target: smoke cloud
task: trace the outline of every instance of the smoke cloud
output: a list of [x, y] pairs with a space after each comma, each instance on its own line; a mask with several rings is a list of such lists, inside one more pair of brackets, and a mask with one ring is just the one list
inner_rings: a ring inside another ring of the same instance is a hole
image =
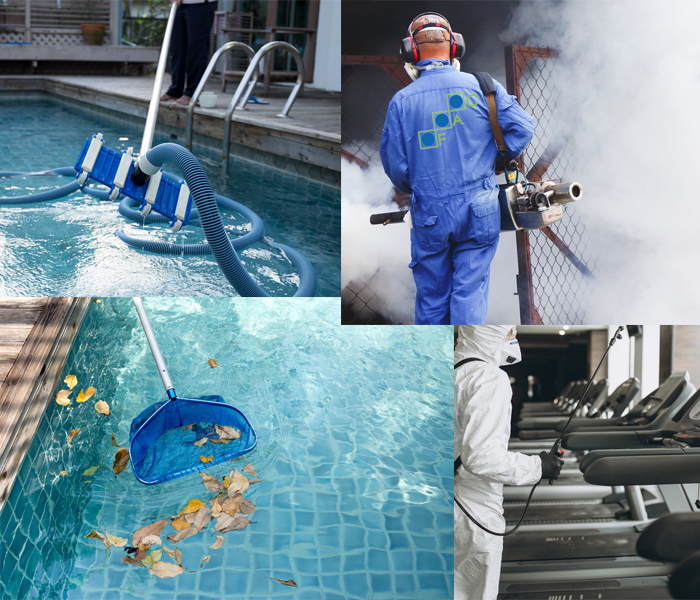
[[556, 89], [559, 130], [550, 135], [572, 135], [571, 156], [575, 159], [566, 176], [582, 183], [584, 194], [575, 211], [585, 229], [585, 242], [595, 267], [596, 281], [584, 291], [585, 322], [648, 322], [697, 323], [700, 286], [697, 267], [700, 203], [695, 196], [693, 178], [698, 129], [696, 100], [700, 95], [700, 37], [696, 34], [700, 5], [693, 2], [584, 2], [571, 0], [524, 2], [515, 10], [509, 29], [500, 36], [503, 42], [552, 47], [560, 52], [549, 80]]

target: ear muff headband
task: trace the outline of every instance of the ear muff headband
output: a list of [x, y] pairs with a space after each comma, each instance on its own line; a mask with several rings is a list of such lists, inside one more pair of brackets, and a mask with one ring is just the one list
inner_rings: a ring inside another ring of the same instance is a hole
[[400, 46], [400, 55], [403, 61], [415, 65], [420, 59], [420, 50], [414, 39], [414, 35], [425, 29], [432, 28], [437, 28], [442, 29], [448, 32], [450, 37], [450, 60], [463, 56], [465, 49], [463, 38], [461, 34], [456, 34], [452, 32], [449, 22], [443, 15], [435, 12], [425, 12], [416, 16], [411, 22], [411, 24], [422, 16], [431, 15], [444, 19], [448, 24], [447, 26], [437, 22], [427, 23], [411, 31], [410, 26], [408, 30], [409, 36], [402, 40]]

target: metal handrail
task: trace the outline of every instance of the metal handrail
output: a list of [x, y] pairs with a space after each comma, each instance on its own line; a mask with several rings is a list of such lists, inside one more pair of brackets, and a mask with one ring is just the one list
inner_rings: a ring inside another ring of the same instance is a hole
[[[201, 93], [219, 58], [226, 52], [232, 49], [241, 49], [245, 51], [251, 59], [251, 64], [256, 52], [248, 45], [242, 42], [237, 41], [233, 41], [225, 44], [214, 53], [189, 103], [188, 108], [186, 134], [186, 148], [190, 151], [192, 147], [193, 127], [193, 120], [195, 105]], [[249, 89], [244, 97], [246, 103], [259, 77], [259, 69], [256, 68], [254, 75], [248, 84]], [[244, 84], [243, 79], [236, 90], [241, 89]]]
[[156, 73], [152, 95], [146, 119], [140, 152], [140, 156], [144, 156], [151, 149], [153, 140], [162, 86], [169, 49], [171, 36], [176, 12], [178, 6], [178, 2], [173, 2], [171, 8], [168, 19], [163, 40]]
[[282, 118], [286, 118], [304, 82], [304, 66], [302, 57], [296, 48], [287, 42], [279, 41], [273, 41], [262, 46], [254, 56], [239, 85], [227, 109], [224, 125], [223, 142], [223, 162], [227, 163], [230, 150], [230, 125], [233, 114], [240, 101], [240, 105], [244, 108], [252, 92], [252, 87], [248, 85], [253, 73], [257, 68], [263, 56], [270, 51], [279, 48], [285, 49], [293, 56], [297, 65], [298, 75], [293, 88], [281, 113], [275, 116]]

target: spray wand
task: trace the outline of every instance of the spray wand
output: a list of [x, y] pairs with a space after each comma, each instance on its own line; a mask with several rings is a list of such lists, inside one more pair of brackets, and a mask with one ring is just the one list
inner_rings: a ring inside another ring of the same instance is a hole
[[[571, 413], [566, 423], [564, 428], [550, 450], [550, 455], [555, 456], [559, 458], [563, 456], [561, 442], [566, 431], [572, 419], [585, 399], [599, 369], [606, 358], [615, 341], [622, 338], [621, 334], [624, 328], [620, 325], [610, 340], [605, 352], [588, 383], [580, 399]], [[523, 522], [525, 517], [535, 490], [540, 483], [539, 481], [533, 485], [520, 520], [514, 528], [506, 532], [495, 532], [487, 528], [477, 521], [454, 496], [454, 501], [471, 521], [481, 529], [486, 532], [493, 535], [503, 537], [510, 535], [516, 532]], [[455, 473], [462, 461], [458, 458], [455, 462]], [[553, 484], [554, 479], [549, 479], [549, 485]]]

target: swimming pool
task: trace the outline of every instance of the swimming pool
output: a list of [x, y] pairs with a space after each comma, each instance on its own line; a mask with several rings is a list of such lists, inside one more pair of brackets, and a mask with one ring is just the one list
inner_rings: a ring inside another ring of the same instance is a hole
[[[262, 480], [246, 494], [258, 507], [246, 529], [227, 533], [222, 548], [210, 550], [212, 528], [168, 547], [181, 547], [186, 572], [172, 579], [158, 579], [142, 567], [120, 564], [123, 548], [106, 549], [99, 541], [83, 537], [92, 529], [129, 539], [138, 528], [177, 513], [192, 498], [210, 499], [197, 473], [155, 486], [139, 485], [130, 468], [114, 477], [110, 427], [120, 447], [126, 444], [131, 419], [151, 403], [165, 396], [130, 299], [115, 298], [92, 304], [76, 339], [62, 375], [77, 375], [77, 390], [92, 384], [98, 391], [89, 402], [62, 407], [52, 401], [43, 417], [0, 517], [0, 597], [25, 598], [189, 600], [231, 598], [260, 599], [451, 598], [453, 594], [452, 436], [452, 327], [357, 327], [337, 325], [338, 299], [162, 299], [144, 301], [176, 389], [181, 396], [219, 394], [246, 414], [258, 433], [258, 446], [241, 460], [211, 469], [219, 477], [250, 461]], [[111, 417], [96, 414], [94, 401], [105, 400], [111, 407]], [[297, 589], [282, 585], [267, 578], [296, 581]], [[93, 477], [82, 476], [91, 465], [99, 467]], [[68, 447], [68, 431], [81, 429]], [[207, 364], [210, 357], [219, 362], [215, 369]], [[162, 537], [175, 533], [168, 525]], [[199, 567], [205, 554], [212, 558]]]
[[[94, 295], [207, 296], [237, 295], [211, 256], [160, 256], [130, 249], [114, 235], [119, 228], [134, 236], [180, 244], [198, 243], [205, 239], [200, 227], [192, 226], [173, 236], [164, 225], [132, 223], [117, 213], [117, 203], [106, 202], [78, 192], [66, 199], [22, 206], [0, 206], [0, 296], [90, 296]], [[266, 237], [302, 252], [316, 269], [321, 297], [339, 295], [340, 280], [340, 189], [231, 156], [228, 172], [223, 173], [211, 150], [195, 148], [215, 191], [247, 205], [264, 220]], [[138, 118], [133, 123], [106, 115], [98, 115], [84, 104], [54, 99], [49, 94], [0, 94], [0, 171], [36, 171], [74, 165], [86, 138], [102, 131], [107, 147], [119, 152], [133, 145], [138, 152], [142, 131]], [[293, 295], [299, 280], [296, 271], [280, 252], [258, 242], [239, 254], [254, 279], [271, 295]], [[21, 195], [67, 183], [66, 177], [30, 177], [0, 180], [0, 196]], [[225, 225], [245, 231], [246, 220], [222, 210]], [[154, 145], [172, 140], [156, 130]]]

